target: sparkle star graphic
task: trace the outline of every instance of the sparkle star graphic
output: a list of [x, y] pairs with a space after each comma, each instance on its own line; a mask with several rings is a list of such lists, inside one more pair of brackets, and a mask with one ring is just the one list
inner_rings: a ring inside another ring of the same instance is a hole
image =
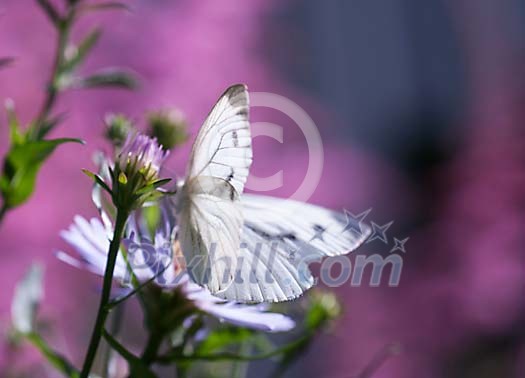
[[314, 228], [315, 233], [313, 237], [309, 240], [312, 241], [316, 239], [319, 239], [324, 242], [323, 235], [326, 230], [327, 229], [319, 225], [315, 225]]
[[343, 229], [341, 233], [348, 231], [360, 237], [363, 233], [362, 225], [363, 227], [363, 222], [367, 215], [371, 212], [372, 208], [370, 208], [357, 215], [355, 215], [349, 211], [343, 208], [344, 214], [346, 217], [346, 224]]
[[368, 243], [378, 239], [386, 244], [388, 244], [388, 240], [386, 234], [386, 232], [389, 228], [394, 222], [395, 221], [391, 221], [381, 226], [372, 221], [371, 223], [372, 227], [372, 233], [367, 242]]
[[402, 253], [406, 253], [405, 247], [405, 243], [409, 240], [409, 237], [405, 237], [407, 238], [401, 240], [394, 237], [394, 241], [395, 245], [394, 246], [391, 250], [390, 253], [391, 253], [397, 250], [401, 251]]
[[289, 254], [288, 259], [291, 263], [293, 263], [295, 262], [296, 254], [299, 250], [294, 248], [289, 248], [291, 249], [288, 249]]

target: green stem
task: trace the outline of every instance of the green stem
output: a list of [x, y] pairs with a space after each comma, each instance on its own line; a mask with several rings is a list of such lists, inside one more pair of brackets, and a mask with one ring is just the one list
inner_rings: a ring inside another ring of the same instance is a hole
[[169, 364], [182, 361], [195, 361], [199, 360], [212, 361], [222, 361], [226, 360], [237, 361], [250, 361], [266, 359], [286, 353], [298, 347], [302, 346], [305, 342], [309, 340], [309, 335], [306, 335], [284, 346], [265, 353], [254, 355], [241, 355], [234, 353], [226, 352], [206, 354], [202, 354], [196, 353], [192, 355], [183, 355], [175, 353], [157, 357], [155, 360], [161, 364]]
[[161, 332], [153, 331], [149, 336], [147, 344], [140, 359], [148, 366], [151, 365], [155, 360], [157, 356], [158, 352], [163, 340], [163, 336]]
[[81, 373], [81, 378], [87, 378], [93, 364], [103, 331], [105, 322], [109, 312], [108, 302], [109, 304], [112, 283], [114, 270], [124, 229], [129, 213], [129, 211], [118, 210], [115, 224], [115, 228], [113, 238], [110, 244], [107, 263], [104, 276], [102, 293], [99, 307], [96, 319], [88, 349]]
[[75, 17], [75, 8], [73, 5], [68, 11], [64, 19], [58, 17], [54, 19], [50, 17], [57, 29], [58, 37], [53, 66], [50, 78], [47, 87], [47, 94], [34, 123], [34, 127], [31, 133], [31, 137], [38, 140], [43, 138], [50, 130], [45, 130], [43, 127], [56, 101], [59, 90], [58, 81], [63, 64], [65, 52], [67, 47], [70, 33]]
[[131, 264], [130, 264], [127, 256], [127, 252], [123, 249], [122, 255], [127, 265], [131, 280], [131, 283], [133, 287], [133, 290], [123, 296], [119, 297], [107, 304], [110, 309], [119, 305], [124, 302], [130, 298], [134, 295], [137, 294], [142, 307], [145, 308], [145, 304], [143, 296], [142, 290], [151, 283], [163, 273], [171, 264], [169, 264], [156, 275], [147, 280], [142, 283], [139, 282], [134, 273]]
[[[157, 321], [154, 319], [146, 319], [146, 323], [148, 324], [149, 333], [148, 340], [141, 357], [142, 363], [148, 367], [157, 360], [160, 348], [164, 340], [165, 335], [169, 334], [169, 330], [162, 326], [162, 321]], [[194, 311], [193, 305], [188, 306], [186, 303], [182, 303], [172, 312], [169, 323], [171, 325], [176, 325], [182, 322], [188, 315]], [[167, 312], [174, 303], [170, 301], [161, 306], [160, 312], [164, 312], [161, 308], [167, 306]], [[146, 305], [144, 309], [147, 316], [148, 314], [148, 310]]]
[[[114, 335], [118, 335], [122, 324], [124, 312], [125, 304], [124, 302], [122, 305], [115, 307], [115, 310], [110, 320], [110, 332]], [[107, 342], [105, 345], [105, 349], [103, 365], [103, 372], [104, 376], [109, 376], [109, 368], [113, 352], [112, 348]]]
[[119, 353], [122, 357], [128, 361], [135, 361], [139, 360], [138, 357], [128, 350], [121, 344], [111, 335], [104, 329], [103, 330], [103, 335], [105, 339], [112, 348]]

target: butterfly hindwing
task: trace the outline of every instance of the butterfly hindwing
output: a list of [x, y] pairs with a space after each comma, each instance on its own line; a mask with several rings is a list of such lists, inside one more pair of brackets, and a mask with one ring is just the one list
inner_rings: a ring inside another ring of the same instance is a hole
[[277, 302], [289, 300], [299, 296], [315, 283], [308, 266], [311, 261], [319, 261], [326, 256], [335, 256], [351, 252], [364, 242], [370, 233], [370, 228], [363, 224], [352, 224], [352, 228], [347, 226], [349, 221], [343, 214], [317, 206], [294, 201], [262, 196], [246, 194], [242, 197], [244, 222], [241, 244], [242, 247], [234, 281], [230, 287], [218, 296], [225, 299], [243, 302]]

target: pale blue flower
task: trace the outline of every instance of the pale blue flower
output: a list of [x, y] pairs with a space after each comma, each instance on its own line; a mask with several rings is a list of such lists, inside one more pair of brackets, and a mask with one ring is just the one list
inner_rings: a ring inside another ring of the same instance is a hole
[[[186, 295], [200, 310], [221, 320], [238, 326], [270, 332], [288, 331], [295, 326], [294, 321], [288, 317], [278, 313], [266, 312], [267, 305], [248, 305], [228, 302], [214, 296], [206, 289], [199, 286], [191, 281], [186, 273], [176, 275], [176, 261], [172, 261], [172, 246], [176, 231], [175, 220], [165, 208], [161, 207], [162, 214], [160, 225], [155, 232], [153, 240], [149, 237], [147, 229], [141, 217], [131, 217], [128, 223], [124, 243], [128, 252], [129, 262], [137, 279], [142, 282], [155, 277], [155, 283], [160, 286], [168, 288], [173, 287], [181, 288]], [[83, 268], [102, 276], [105, 269], [108, 248], [113, 230], [110, 221], [103, 222], [97, 218], [93, 218], [89, 221], [80, 216], [76, 216], [72, 225], [66, 230], [61, 232], [61, 236], [80, 254], [81, 260], [76, 259], [63, 252], [58, 252], [57, 257], [63, 261], [78, 268]], [[115, 267], [114, 278], [118, 280], [125, 285], [129, 282], [129, 271], [125, 259], [119, 254]]]

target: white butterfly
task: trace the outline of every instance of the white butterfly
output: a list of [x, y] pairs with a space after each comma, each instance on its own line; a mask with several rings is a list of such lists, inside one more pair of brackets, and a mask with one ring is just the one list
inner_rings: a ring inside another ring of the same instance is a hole
[[349, 228], [347, 218], [342, 214], [316, 206], [299, 202], [249, 194], [242, 195], [252, 160], [251, 138], [248, 117], [249, 103], [246, 85], [239, 84], [229, 87], [218, 101], [206, 119], [193, 145], [187, 176], [176, 197], [176, 210], [179, 224], [178, 239], [192, 279], [199, 284], [206, 287], [215, 295], [225, 299], [243, 302], [278, 302], [296, 298], [313, 285], [315, 281], [306, 265], [313, 260], [319, 261], [322, 257], [339, 255], [351, 252], [367, 239], [370, 231], [366, 225], [354, 224]]

